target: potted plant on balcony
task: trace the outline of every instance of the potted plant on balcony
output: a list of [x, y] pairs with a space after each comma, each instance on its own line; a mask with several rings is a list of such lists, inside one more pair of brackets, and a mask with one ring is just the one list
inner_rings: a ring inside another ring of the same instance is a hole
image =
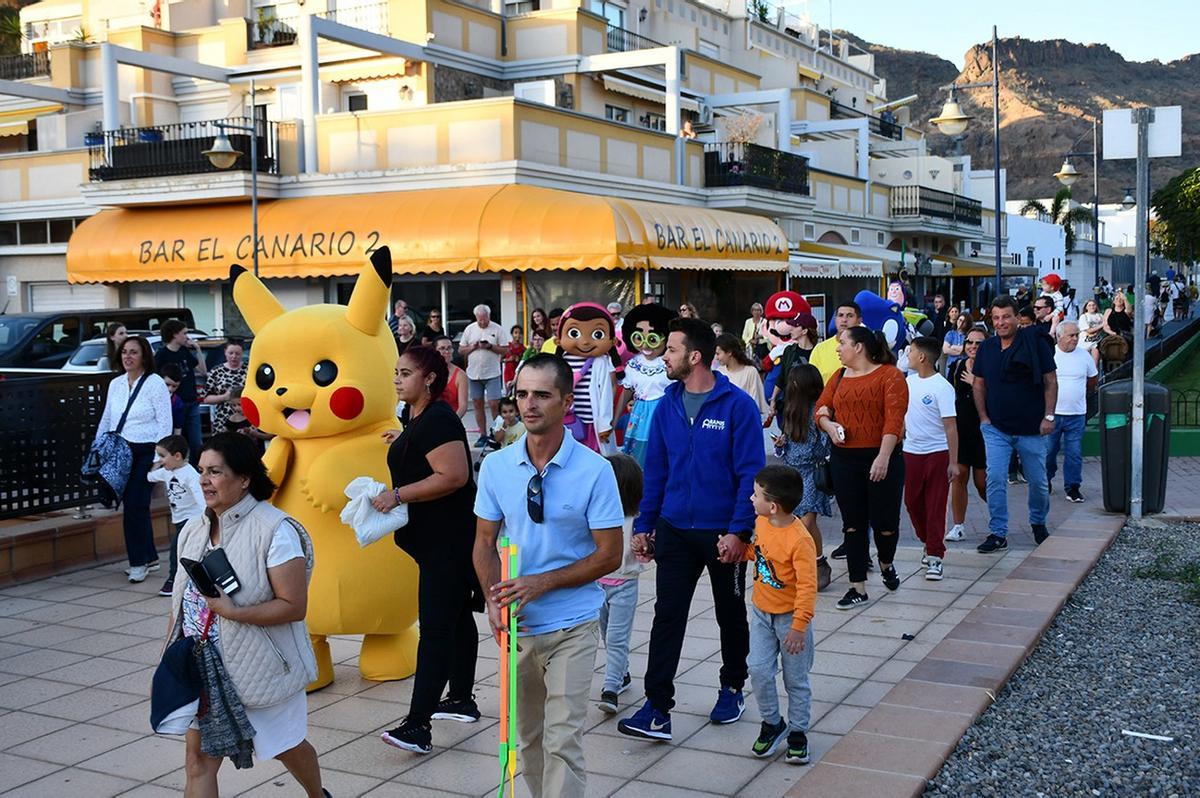
[[278, 21], [273, 11], [263, 8], [259, 8], [256, 26], [257, 28], [257, 35], [256, 40], [260, 43], [266, 46], [272, 46], [275, 35], [275, 26]]
[[747, 146], [755, 142], [764, 118], [762, 114], [748, 112], [729, 118], [724, 125], [724, 136], [729, 145], [725, 167], [727, 174], [738, 178], [730, 182], [740, 184], [747, 170], [745, 161]]

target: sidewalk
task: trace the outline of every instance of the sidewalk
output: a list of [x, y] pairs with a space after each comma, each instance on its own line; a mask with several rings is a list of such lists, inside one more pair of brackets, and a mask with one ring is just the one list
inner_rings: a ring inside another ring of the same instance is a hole
[[[167, 599], [155, 596], [159, 581], [128, 585], [119, 562], [0, 589], [0, 791], [12, 796], [177, 796], [184, 783], [182, 742], [148, 733], [148, 686], [166, 629]], [[904, 581], [898, 593], [889, 594], [872, 574], [869, 606], [842, 613], [832, 606], [846, 589], [845, 562], [834, 562], [835, 581], [817, 599], [811, 749], [814, 763], [848, 732], [1032, 551], [1029, 529], [1014, 522], [1025, 518], [1025, 487], [1010, 487], [1010, 511], [1014, 520], [1009, 549], [1004, 555], [979, 555], [973, 549], [986, 533], [985, 507], [974, 495], [969, 506], [966, 541], [950, 545], [944, 582], [924, 582], [919, 547], [906, 520], [896, 565]], [[333, 640], [337, 682], [310, 697], [309, 738], [319, 752], [327, 786], [334, 796], [493, 795], [498, 782], [496, 648], [483, 636], [476, 694], [485, 717], [480, 724], [434, 723], [435, 754], [419, 758], [387, 747], [377, 737], [406, 713], [411, 683], [374, 683], [359, 679], [356, 666], [357, 644], [351, 637]], [[615, 720], [591, 708], [585, 740], [590, 794], [656, 797], [712, 795], [782, 796], [811, 768], [757, 760], [747, 753], [760, 724], [752, 696], [748, 696], [746, 717], [733, 726], [713, 727], [706, 720], [716, 695], [720, 643], [707, 584], [697, 590], [678, 677], [673, 744], [653, 744], [618, 735]], [[222, 795], [293, 796], [296, 785], [276, 761], [244, 771], [222, 768]], [[645, 575], [631, 643], [634, 689], [623, 695], [622, 717], [638, 704], [653, 611], [653, 571]], [[1059, 488], [1052, 497], [1051, 532], [1076, 508], [1100, 506], [1098, 461], [1085, 460], [1085, 505], [1068, 504]], [[1195, 461], [1172, 459], [1174, 497], [1199, 469]], [[840, 524], [835, 517], [822, 524], [828, 550], [838, 543]], [[597, 672], [591, 693], [598, 698], [601, 676]], [[528, 794], [519, 778], [517, 794]]]

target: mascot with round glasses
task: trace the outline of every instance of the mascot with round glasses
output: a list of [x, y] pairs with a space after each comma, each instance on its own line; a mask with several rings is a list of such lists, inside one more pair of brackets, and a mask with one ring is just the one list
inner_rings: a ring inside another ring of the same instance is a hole
[[670, 322], [678, 315], [660, 304], [642, 304], [631, 309], [624, 319], [621, 334], [628, 350], [636, 354], [626, 364], [618, 408], [623, 409], [631, 395], [635, 403], [624, 436], [623, 451], [636, 459], [641, 466], [645, 467], [645, 456], [655, 409], [670, 382], [663, 356], [666, 347]]

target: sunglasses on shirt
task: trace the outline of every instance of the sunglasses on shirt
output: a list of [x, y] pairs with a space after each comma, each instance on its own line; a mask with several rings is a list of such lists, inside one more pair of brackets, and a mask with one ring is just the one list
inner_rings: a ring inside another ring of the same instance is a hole
[[535, 523], [540, 524], [544, 522], [544, 497], [542, 475], [535, 473], [528, 483], [527, 488], [527, 512], [531, 520]]

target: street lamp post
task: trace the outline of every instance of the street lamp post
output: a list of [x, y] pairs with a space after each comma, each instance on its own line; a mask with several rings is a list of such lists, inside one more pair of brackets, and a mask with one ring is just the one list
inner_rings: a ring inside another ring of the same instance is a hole
[[966, 130], [971, 117], [965, 114], [957, 100], [957, 91], [965, 89], [991, 88], [993, 93], [993, 126], [994, 186], [995, 296], [999, 296], [1002, 284], [1002, 265], [1003, 261], [1001, 223], [999, 87], [999, 73], [997, 28], [993, 25], [992, 46], [992, 81], [952, 84], [939, 88], [950, 91], [949, 101], [944, 104], [941, 114], [930, 121], [944, 134], [952, 137], [961, 134]]
[[[1093, 163], [1093, 240], [1094, 270], [1093, 285], [1098, 287], [1100, 283], [1099, 231], [1098, 158], [1098, 119], [1094, 118], [1091, 132], [1093, 143], [1091, 154]], [[1075, 152], [1074, 149], [1087, 134], [1086, 132], [1074, 142], [1066, 155], [1062, 166], [1055, 176], [1063, 185], [1069, 188], [1078, 181], [1080, 175], [1071, 162], [1071, 157], [1086, 155], [1086, 152]]]
[[249, 132], [250, 148], [252, 238], [252, 256], [253, 274], [258, 278], [259, 270], [257, 170], [258, 172], [257, 121], [254, 103], [255, 92], [254, 81], [250, 80], [250, 116], [251, 122], [250, 126], [238, 125], [219, 121], [214, 123], [219, 132], [210, 149], [202, 152], [216, 168], [224, 170], [232, 168], [243, 153], [233, 148], [226, 131]]

